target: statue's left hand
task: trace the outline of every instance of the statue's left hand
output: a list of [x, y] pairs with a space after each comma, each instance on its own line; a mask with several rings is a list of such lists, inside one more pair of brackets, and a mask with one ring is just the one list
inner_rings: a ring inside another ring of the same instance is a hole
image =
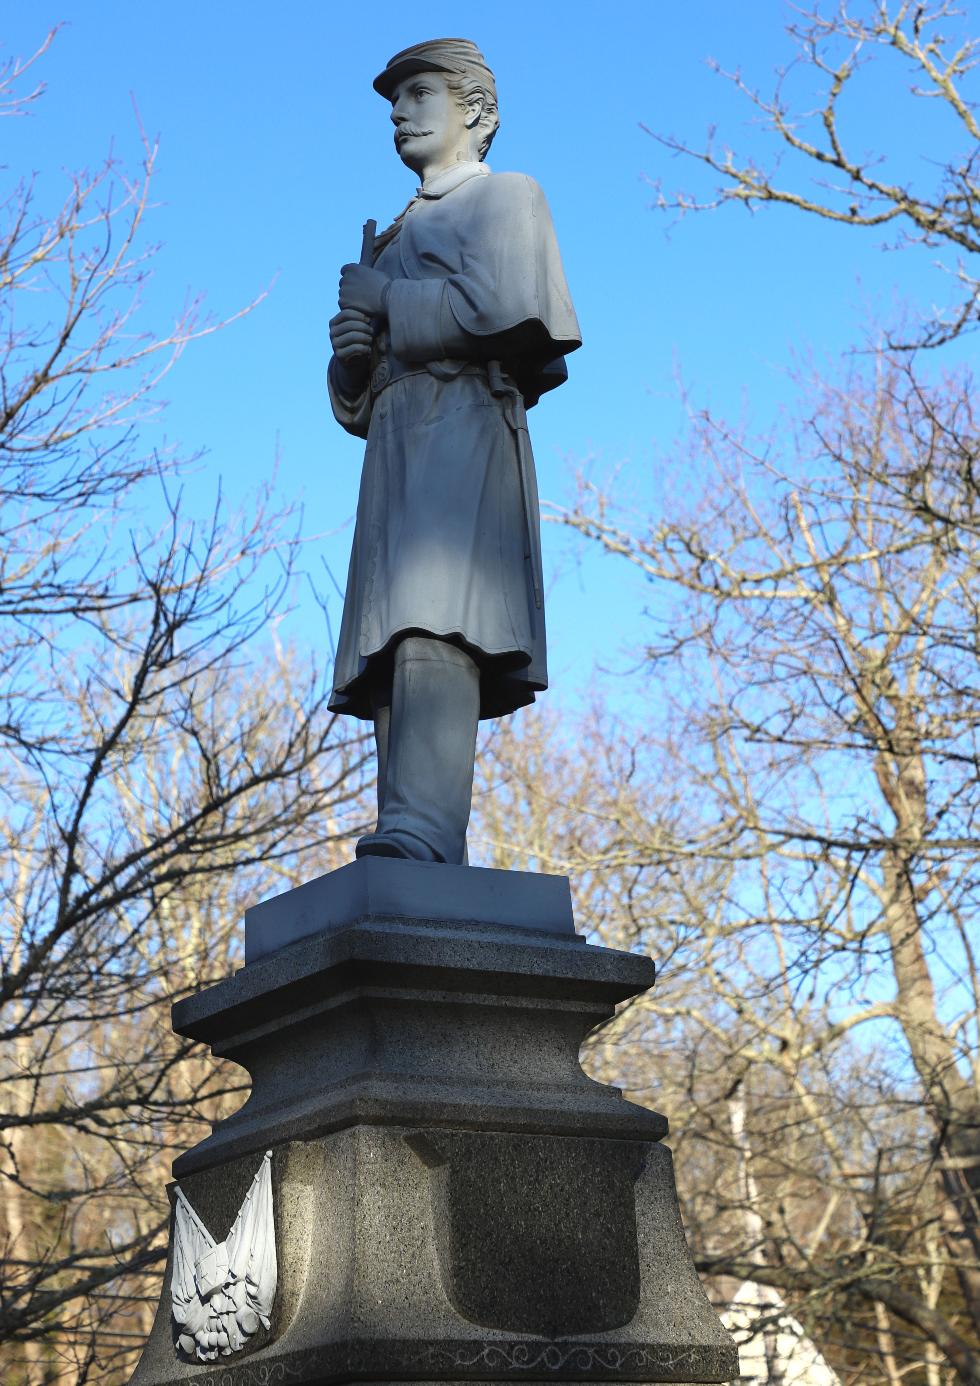
[[388, 276], [369, 266], [352, 263], [343, 266], [340, 279], [339, 302], [341, 309], [353, 308], [371, 317], [381, 317], [386, 315], [387, 301], [386, 291], [391, 282]]

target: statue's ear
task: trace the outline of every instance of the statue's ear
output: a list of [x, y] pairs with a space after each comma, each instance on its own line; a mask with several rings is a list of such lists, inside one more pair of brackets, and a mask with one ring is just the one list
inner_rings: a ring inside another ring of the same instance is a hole
[[479, 124], [483, 116], [484, 104], [484, 98], [479, 95], [474, 95], [466, 101], [466, 109], [465, 124], [467, 129], [473, 129]]

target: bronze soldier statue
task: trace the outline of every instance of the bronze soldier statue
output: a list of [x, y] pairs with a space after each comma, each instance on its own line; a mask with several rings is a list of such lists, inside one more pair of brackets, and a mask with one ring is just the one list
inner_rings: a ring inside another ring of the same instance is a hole
[[499, 124], [494, 76], [476, 46], [465, 39], [438, 39], [412, 46], [392, 58], [373, 85], [390, 102], [396, 151], [422, 183], [406, 210], [341, 273], [338, 314], [329, 323], [333, 352], [328, 378], [333, 413], [344, 429], [367, 440], [331, 707], [374, 722], [379, 761], [378, 828], [357, 844], [357, 856], [373, 854], [454, 863], [464, 862], [478, 719], [506, 714], [530, 702], [547, 684], [538, 505], [525, 411], [566, 378], [563, 356], [581, 344], [547, 205], [534, 179], [517, 173], [492, 174], [483, 161]]

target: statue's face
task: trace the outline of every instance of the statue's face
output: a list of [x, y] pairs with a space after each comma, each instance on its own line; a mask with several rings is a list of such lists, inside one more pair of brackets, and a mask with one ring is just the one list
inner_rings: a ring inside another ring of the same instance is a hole
[[416, 173], [448, 166], [461, 158], [473, 157], [467, 111], [461, 108], [455, 95], [451, 92], [443, 75], [435, 72], [426, 72], [406, 78], [393, 92], [391, 118], [396, 127], [394, 138], [396, 149], [403, 162]]

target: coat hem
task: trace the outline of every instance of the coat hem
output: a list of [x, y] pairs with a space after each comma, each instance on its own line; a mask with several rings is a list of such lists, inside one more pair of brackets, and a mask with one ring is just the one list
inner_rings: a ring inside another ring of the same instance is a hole
[[499, 650], [487, 649], [466, 639], [464, 632], [457, 628], [438, 630], [420, 627], [396, 630], [383, 644], [359, 657], [361, 666], [357, 674], [334, 687], [328, 706], [330, 711], [372, 721], [371, 686], [376, 679], [386, 676], [395, 645], [402, 639], [412, 636], [425, 636], [457, 644], [475, 659], [481, 674], [481, 703], [479, 716], [481, 720], [506, 715], [534, 702], [536, 693], [547, 690], [547, 676], [542, 672], [530, 673], [532, 657], [530, 652], [512, 647]]

